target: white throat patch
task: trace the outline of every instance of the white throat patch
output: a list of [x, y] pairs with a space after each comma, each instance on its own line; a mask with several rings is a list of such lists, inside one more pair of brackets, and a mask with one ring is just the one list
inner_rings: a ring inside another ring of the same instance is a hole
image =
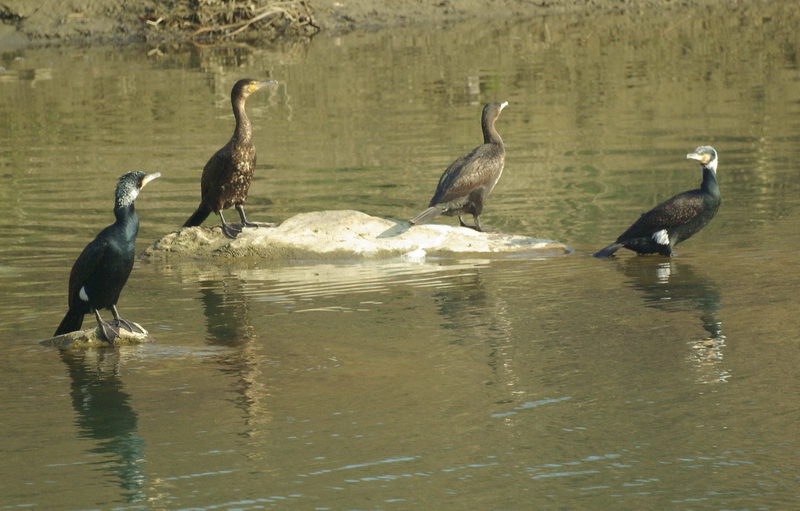
[[136, 190], [132, 191], [129, 195], [118, 198], [117, 203], [120, 207], [126, 207], [133, 203], [136, 199], [140, 190]]
[[712, 160], [714, 161], [708, 162], [710, 163], [706, 166], [715, 174], [713, 175], [716, 175], [718, 163], [718, 160], [716, 159]]
[[670, 242], [668, 233], [666, 229], [662, 229], [654, 233], [652, 236], [655, 242], [661, 245], [669, 245]]

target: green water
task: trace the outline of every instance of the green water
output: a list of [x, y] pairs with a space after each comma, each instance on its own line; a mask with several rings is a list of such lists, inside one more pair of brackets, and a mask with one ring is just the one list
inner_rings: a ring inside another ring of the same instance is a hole
[[[640, 16], [627, 25], [611, 14], [356, 35], [264, 49], [189, 49], [148, 55], [149, 48], [42, 48], [0, 54], [0, 280], [0, 509], [258, 509], [359, 510], [452, 509], [790, 509], [798, 506], [798, 279], [800, 122], [797, 14], [766, 1], [759, 17], [716, 9]], [[507, 147], [506, 169], [482, 216], [483, 224], [502, 231], [563, 241], [576, 249], [571, 256], [350, 262], [174, 261], [137, 264], [119, 303], [122, 314], [148, 327], [157, 342], [142, 347], [63, 353], [36, 344], [52, 334], [65, 311], [68, 271], [83, 246], [110, 220], [117, 176], [134, 169], [163, 173], [138, 198], [139, 250], [180, 225], [198, 204], [201, 166], [233, 131], [227, 92], [236, 78], [274, 78], [281, 84], [251, 96], [248, 106], [260, 159], [247, 208], [251, 221], [280, 221], [305, 210], [352, 209], [405, 220], [425, 208], [444, 167], [480, 142], [479, 110], [488, 101], [510, 101], [496, 125]], [[587, 256], [616, 237], [642, 212], [672, 195], [700, 185], [700, 169], [684, 155], [703, 143], [717, 148], [723, 204], [716, 219], [669, 258], [621, 255], [605, 262]]]

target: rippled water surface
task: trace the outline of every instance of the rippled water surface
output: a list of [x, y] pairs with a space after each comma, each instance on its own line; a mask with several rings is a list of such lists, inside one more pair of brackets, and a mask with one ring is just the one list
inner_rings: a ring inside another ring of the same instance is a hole
[[[751, 12], [714, 9], [632, 15], [572, 16], [327, 38], [267, 49], [66, 48], [24, 50], [0, 54], [0, 301], [0, 459], [0, 508], [69, 509], [791, 509], [800, 505], [798, 254], [800, 239], [800, 87], [798, 17], [789, 4], [764, 2]], [[122, 314], [149, 327], [157, 342], [141, 347], [65, 353], [36, 344], [51, 335], [64, 313], [69, 269], [83, 246], [110, 221], [116, 177], [133, 168], [164, 174], [136, 200], [141, 222], [138, 250], [179, 226], [197, 206], [202, 164], [231, 135], [232, 119], [227, 97], [232, 82], [244, 76], [276, 78], [281, 84], [248, 100], [260, 160], [247, 209], [251, 220], [280, 221], [306, 210], [348, 209], [406, 220], [424, 208], [444, 167], [480, 142], [479, 111], [486, 101], [510, 101], [496, 126], [507, 144], [507, 168], [481, 219], [501, 231], [564, 241], [576, 250], [570, 256], [368, 261], [173, 261], [137, 264], [119, 303]], [[700, 170], [685, 154], [703, 143], [717, 147], [723, 204], [715, 220], [670, 258], [621, 255], [605, 262], [587, 256], [618, 236], [642, 211], [678, 192], [699, 186]]]

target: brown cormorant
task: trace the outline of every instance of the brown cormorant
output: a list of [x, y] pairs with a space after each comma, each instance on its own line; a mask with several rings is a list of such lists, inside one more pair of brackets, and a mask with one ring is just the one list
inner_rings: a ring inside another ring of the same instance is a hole
[[248, 221], [245, 215], [244, 207], [256, 164], [256, 152], [252, 137], [252, 126], [245, 112], [245, 104], [248, 97], [254, 92], [268, 85], [278, 83], [274, 80], [262, 81], [251, 79], [241, 79], [233, 87], [231, 93], [231, 102], [236, 122], [234, 133], [228, 143], [214, 154], [204, 167], [201, 180], [201, 202], [197, 209], [185, 223], [183, 227], [199, 226], [213, 212], [220, 216], [223, 233], [230, 238], [235, 238], [240, 231], [226, 224], [221, 210], [234, 206], [239, 214], [243, 227], [257, 227], [257, 225]]
[[[484, 143], [452, 163], [441, 176], [435, 193], [430, 202], [428, 208], [410, 220], [411, 224], [425, 224], [440, 214], [450, 216], [458, 216], [461, 226], [473, 228], [478, 231], [483, 231], [479, 218], [485, 201], [501, 176], [504, 166], [505, 151], [503, 142], [494, 125], [502, 110], [507, 106], [508, 102], [501, 103], [488, 103], [483, 108], [481, 121]], [[462, 218], [462, 214], [473, 214], [475, 225], [467, 225]]]
[[[85, 314], [93, 313], [100, 327], [100, 332], [107, 342], [113, 344], [121, 326], [132, 332], [143, 333], [140, 329], [130, 322], [121, 318], [116, 308], [116, 304], [130, 274], [133, 266], [135, 253], [135, 241], [139, 225], [139, 220], [134, 207], [134, 202], [140, 191], [148, 182], [160, 177], [160, 173], [149, 174], [139, 171], [127, 173], [120, 177], [116, 188], [114, 212], [116, 219], [115, 223], [105, 228], [84, 249], [73, 265], [69, 279], [68, 310], [54, 335], [56, 336], [80, 330]], [[110, 322], [103, 321], [99, 314], [99, 309], [110, 309], [115, 319]]]
[[716, 151], [711, 146], [702, 146], [687, 155], [687, 159], [698, 160], [701, 164], [703, 180], [701, 188], [684, 192], [671, 198], [645, 213], [610, 245], [594, 254], [595, 257], [607, 257], [623, 247], [641, 254], [649, 254], [656, 253], [671, 257], [674, 246], [690, 237], [699, 231], [714, 217], [721, 203], [720, 191], [716, 178], [718, 160]]

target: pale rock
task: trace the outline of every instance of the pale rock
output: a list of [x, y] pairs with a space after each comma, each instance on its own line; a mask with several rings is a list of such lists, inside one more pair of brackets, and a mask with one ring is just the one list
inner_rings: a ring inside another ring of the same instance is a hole
[[314, 212], [299, 214], [274, 227], [245, 228], [234, 240], [226, 238], [219, 227], [190, 227], [168, 234], [146, 249], [141, 256], [147, 261], [175, 257], [203, 258], [256, 258], [268, 260], [329, 259], [374, 259], [400, 257], [413, 261], [421, 261], [427, 257], [474, 253], [528, 253], [532, 255], [562, 255], [571, 253], [572, 249], [560, 242], [495, 232], [480, 232], [464, 227], [439, 224], [412, 225], [405, 221], [374, 217], [358, 211], [340, 210]]
[[[77, 349], [103, 347], [108, 347], [112, 346], [100, 337], [100, 330], [97, 325], [93, 328], [72, 332], [47, 339], [39, 342], [39, 344], [52, 347]], [[153, 342], [153, 339], [146, 330], [142, 333], [137, 333], [131, 332], [121, 327], [119, 330], [119, 335], [114, 341], [114, 346], [122, 346], [139, 345]], [[140, 324], [133, 323], [143, 330]]]

